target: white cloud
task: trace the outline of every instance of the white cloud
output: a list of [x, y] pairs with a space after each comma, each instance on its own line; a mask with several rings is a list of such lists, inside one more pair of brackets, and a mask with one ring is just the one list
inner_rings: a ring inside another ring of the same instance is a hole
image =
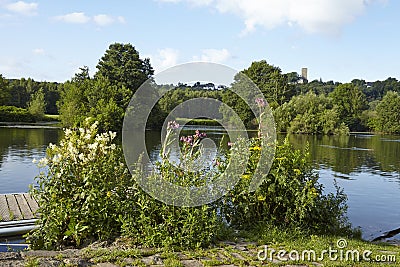
[[19, 1], [17, 2], [11, 3], [6, 5], [5, 8], [10, 11], [20, 14], [30, 16], [36, 15], [37, 14], [38, 4], [36, 3], [27, 3], [23, 1]]
[[157, 55], [149, 55], [144, 57], [150, 57], [150, 61], [156, 73], [158, 73], [170, 67], [176, 66], [179, 58], [179, 51], [175, 49], [169, 48], [165, 48], [163, 49], [159, 49]]
[[55, 19], [61, 21], [68, 23], [84, 24], [90, 21], [90, 17], [86, 16], [83, 12], [76, 12], [67, 14], [64, 15], [56, 16]]
[[163, 2], [185, 2], [192, 6], [209, 6], [221, 13], [233, 14], [243, 19], [245, 27], [243, 34], [254, 31], [259, 26], [269, 29], [288, 24], [297, 25], [309, 33], [320, 33], [335, 34], [339, 33], [342, 28], [364, 12], [367, 6], [373, 2], [379, 2], [383, 3], [386, 1], [380, 0], [195, 0], [157, 0]]
[[73, 12], [75, 13], [71, 13], [54, 17], [56, 20], [61, 21], [68, 23], [84, 24], [93, 21], [96, 25], [101, 26], [107, 26], [117, 22], [122, 24], [126, 22], [124, 17], [120, 16], [116, 17], [110, 16], [111, 15], [101, 14], [95, 15], [92, 17], [85, 15], [85, 13], [81, 12]]
[[116, 22], [123, 24], [127, 22], [123, 16], [114, 17], [109, 15], [104, 14], [100, 14], [98, 15], [93, 16], [93, 21], [99, 26], [107, 26], [112, 24]]
[[37, 49], [33, 49], [32, 52], [36, 55], [44, 55], [45, 54], [45, 50], [41, 48], [35, 48]]
[[198, 61], [210, 62], [217, 63], [221, 63], [229, 59], [231, 56], [228, 50], [226, 49], [219, 49], [221, 50], [215, 49], [204, 49], [203, 51], [202, 49], [202, 54], [200, 57], [196, 56], [193, 57], [193, 60]]
[[111, 24], [115, 22], [114, 18], [108, 15], [102, 14], [98, 14], [100, 15], [95, 15], [93, 18], [94, 21], [97, 25], [102, 26], [110, 25]]

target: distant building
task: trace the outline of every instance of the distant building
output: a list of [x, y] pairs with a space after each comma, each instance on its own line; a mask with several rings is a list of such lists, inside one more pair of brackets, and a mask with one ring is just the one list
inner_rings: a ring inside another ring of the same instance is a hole
[[308, 83], [308, 68], [302, 68], [301, 71], [301, 76], [299, 80], [299, 83]]

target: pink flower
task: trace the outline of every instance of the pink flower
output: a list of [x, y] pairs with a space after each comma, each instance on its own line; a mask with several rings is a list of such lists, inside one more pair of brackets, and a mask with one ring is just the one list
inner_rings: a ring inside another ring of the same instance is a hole
[[262, 98], [256, 98], [255, 101], [259, 107], [265, 107], [266, 105], [266, 101]]
[[179, 124], [175, 121], [169, 121], [167, 127], [167, 129], [175, 129], [179, 128]]

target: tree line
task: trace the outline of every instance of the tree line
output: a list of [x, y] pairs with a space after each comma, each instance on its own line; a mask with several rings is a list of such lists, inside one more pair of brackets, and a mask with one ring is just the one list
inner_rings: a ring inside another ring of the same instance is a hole
[[[297, 72], [283, 73], [280, 68], [262, 60], [253, 62], [248, 68], [241, 71], [258, 86], [273, 110], [278, 131], [311, 134], [346, 134], [350, 131], [373, 131], [389, 133], [400, 133], [400, 82], [394, 78], [389, 78], [383, 81], [368, 82], [360, 79], [355, 79], [348, 83], [317, 80], [306, 82]], [[155, 74], [148, 58], [142, 59], [135, 47], [130, 44], [115, 43], [110, 45], [96, 66], [97, 72], [90, 78], [88, 67], [83, 67], [69, 80], [63, 83], [47, 82], [38, 82], [31, 79], [7, 79], [0, 75], [0, 105], [22, 112], [27, 112], [36, 119], [43, 118], [44, 114], [59, 114], [62, 125], [70, 127], [78, 127], [86, 117], [92, 117], [99, 121], [103, 130], [117, 130], [121, 128], [125, 110], [131, 98], [141, 84]], [[148, 124], [149, 128], [159, 128], [167, 114], [176, 106], [189, 99], [199, 97], [217, 98], [235, 110], [248, 128], [256, 127], [257, 123], [246, 104], [228, 88], [210, 83], [203, 84], [198, 82], [192, 85], [182, 84], [175, 85], [159, 85], [160, 92], [168, 92], [159, 101], [152, 111]], [[242, 86], [239, 74], [231, 86]], [[6, 115], [0, 112], [0, 120], [5, 121]]]

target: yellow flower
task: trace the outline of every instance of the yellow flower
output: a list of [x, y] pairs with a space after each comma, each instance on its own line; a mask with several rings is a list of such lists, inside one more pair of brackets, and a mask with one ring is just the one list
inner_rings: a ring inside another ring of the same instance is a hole
[[258, 201], [263, 201], [267, 198], [264, 196], [259, 196], [257, 197]]
[[112, 194], [109, 190], [107, 193], [107, 197], [109, 198], [113, 195]]
[[250, 150], [255, 151], [260, 151], [261, 149], [261, 147], [259, 146], [253, 146], [255, 147], [251, 147]]
[[246, 179], [250, 179], [251, 175], [249, 174], [245, 174], [241, 176], [243, 177], [241, 178]]
[[294, 169], [294, 171], [296, 175], [300, 175], [301, 173], [302, 172], [298, 169]]
[[317, 197], [319, 194], [316, 188], [312, 188], [310, 191], [311, 195], [315, 197]]

